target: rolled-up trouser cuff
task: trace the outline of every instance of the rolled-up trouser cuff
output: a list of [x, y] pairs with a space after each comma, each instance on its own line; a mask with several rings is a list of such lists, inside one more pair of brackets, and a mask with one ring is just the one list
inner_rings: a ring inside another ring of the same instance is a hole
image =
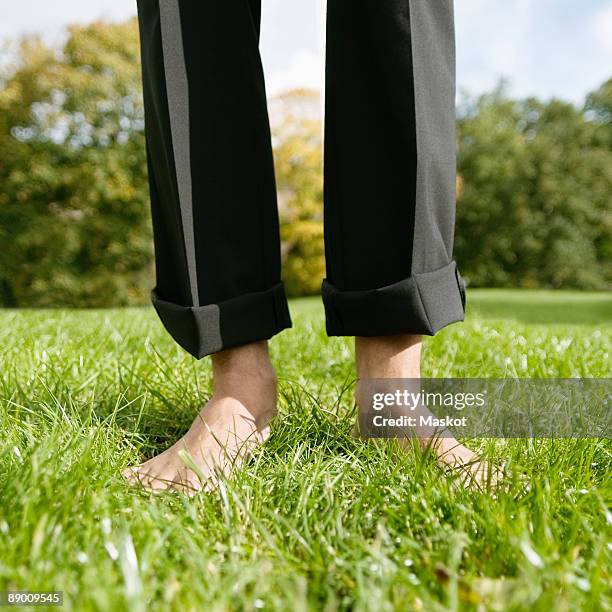
[[279, 284], [266, 291], [249, 293], [229, 300], [198, 307], [183, 306], [161, 299], [155, 288], [151, 293], [151, 300], [164, 326], [179, 345], [192, 355], [198, 359], [225, 349], [267, 339], [292, 325], [283, 284]]
[[322, 294], [325, 308], [327, 335], [332, 336], [374, 336], [404, 333], [433, 335], [442, 328], [454, 322], [463, 321], [465, 309], [465, 286], [454, 261], [448, 265], [433, 272], [417, 274], [391, 285], [371, 290], [355, 291], [340, 291], [324, 279], [322, 286]]

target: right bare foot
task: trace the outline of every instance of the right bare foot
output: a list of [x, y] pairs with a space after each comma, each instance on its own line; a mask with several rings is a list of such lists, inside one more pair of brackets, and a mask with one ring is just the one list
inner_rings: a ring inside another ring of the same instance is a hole
[[[419, 443], [422, 450], [430, 450], [434, 452], [440, 465], [447, 468], [449, 472], [455, 479], [455, 483], [466, 488], [473, 487], [480, 490], [487, 490], [493, 492], [498, 488], [502, 477], [502, 472], [498, 467], [484, 460], [468, 448], [460, 443], [449, 431], [441, 431], [434, 439], [423, 436], [419, 438]], [[399, 440], [401, 448], [406, 449], [410, 443], [410, 439], [400, 439]]]
[[[355, 337], [355, 351], [358, 380], [355, 400], [360, 403], [359, 381], [371, 379], [420, 379], [421, 353], [421, 336], [401, 334], [400, 335], [377, 337]], [[450, 471], [461, 485], [493, 490], [497, 487], [501, 474], [500, 469], [490, 465], [452, 436], [451, 431], [432, 432], [430, 428], [414, 427], [414, 434], [423, 450], [429, 449], [434, 452], [440, 465]], [[412, 438], [398, 438], [400, 449], [407, 450], [412, 442]], [[420, 406], [413, 414], [434, 415], [424, 407]], [[359, 432], [358, 422], [354, 431]]]
[[215, 486], [221, 474], [227, 475], [232, 468], [240, 464], [254, 449], [265, 441], [269, 434], [269, 423], [276, 413], [276, 376], [268, 355], [267, 342], [260, 342], [227, 350], [212, 356], [214, 383], [213, 396], [202, 409], [185, 435], [166, 451], [139, 465], [128, 468], [123, 473], [130, 483], [141, 485], [151, 490], [175, 489], [190, 494]]

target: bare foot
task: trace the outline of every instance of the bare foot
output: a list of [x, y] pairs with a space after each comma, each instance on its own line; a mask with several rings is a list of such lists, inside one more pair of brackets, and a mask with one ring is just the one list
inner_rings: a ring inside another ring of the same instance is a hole
[[[482, 490], [494, 490], [498, 487], [501, 476], [501, 472], [498, 467], [480, 459], [477, 454], [458, 442], [447, 429], [446, 430], [434, 438], [420, 437], [421, 449], [430, 449], [435, 452], [440, 463], [451, 471], [456, 479], [456, 483], [464, 487], [473, 486]], [[401, 439], [400, 444], [406, 448], [408, 440]]]
[[124, 470], [124, 475], [132, 484], [140, 484], [151, 490], [173, 489], [190, 494], [214, 487], [221, 474], [227, 475], [232, 468], [241, 464], [254, 448], [263, 443], [269, 434], [269, 423], [276, 413], [276, 379], [274, 370], [269, 358], [266, 341], [227, 350], [212, 356], [214, 385], [212, 398], [206, 403], [186, 434], [172, 446], [165, 451], [142, 464]]
[[[416, 378], [420, 378], [421, 348], [421, 336], [403, 334], [377, 337], [355, 337], [356, 368], [359, 380]], [[474, 485], [480, 488], [495, 488], [499, 475], [499, 470], [480, 460], [476, 454], [456, 440], [448, 430], [432, 435], [432, 432], [415, 427], [415, 434], [418, 438], [422, 449], [429, 449], [436, 453], [439, 463], [444, 467], [450, 468], [456, 474], [458, 482], [465, 486]], [[399, 438], [400, 447], [407, 449], [412, 441], [408, 438]], [[421, 414], [432, 414], [425, 408], [421, 408]], [[358, 391], [355, 398], [359, 398]]]

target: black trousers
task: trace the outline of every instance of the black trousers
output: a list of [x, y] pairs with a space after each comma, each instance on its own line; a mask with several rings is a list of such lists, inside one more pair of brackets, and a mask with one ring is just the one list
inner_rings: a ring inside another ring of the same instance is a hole
[[[455, 206], [454, 33], [452, 0], [328, 0], [325, 135], [325, 244], [327, 276], [322, 285], [328, 335], [372, 336], [405, 333], [432, 335], [447, 324], [464, 319], [464, 284], [452, 259]], [[167, 330], [182, 347], [198, 358], [231, 347], [267, 338], [292, 325], [281, 278], [277, 202], [264, 79], [259, 52], [261, 0], [138, 0], [148, 157], [157, 277], [151, 300]]]

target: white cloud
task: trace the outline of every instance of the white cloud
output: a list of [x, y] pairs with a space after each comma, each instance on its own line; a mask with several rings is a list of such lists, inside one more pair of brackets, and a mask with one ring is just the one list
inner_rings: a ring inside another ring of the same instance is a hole
[[612, 54], [612, 3], [594, 14], [592, 21], [592, 26], [593, 32], [600, 45], [608, 51], [608, 53]]
[[457, 4], [456, 14], [458, 72], [458, 86], [475, 93], [492, 89], [501, 77], [505, 77], [515, 84], [519, 75], [523, 74], [531, 60], [528, 47], [530, 30], [534, 19], [534, 3], [530, 0], [511, 0], [507, 2], [492, 3], [488, 0], [463, 0]]
[[273, 70], [267, 72], [267, 91], [270, 96], [293, 88], [302, 87], [317, 89], [321, 90], [323, 85], [324, 63], [322, 55], [308, 49], [302, 48], [288, 58], [289, 62], [281, 68]]
[[[476, 94], [492, 89], [501, 77], [509, 78], [512, 94], [519, 96], [535, 95], [546, 98], [552, 95], [580, 102], [586, 93], [612, 75], [612, 0], [459, 0], [455, 4], [457, 23], [458, 85]], [[262, 52], [270, 95], [297, 86], [320, 88], [323, 81], [325, 0], [262, 0], [263, 15], [262, 32]], [[57, 40], [66, 24], [72, 22], [86, 22], [97, 18], [124, 19], [136, 13], [136, 0], [7, 0], [3, 4], [0, 22], [0, 38], [18, 36], [25, 32], [42, 32], [49, 40]]]
[[87, 0], [83, 1], [73, 0], [19, 0], [21, 1], [3, 2], [2, 17], [0, 21], [0, 37], [17, 37], [26, 33], [41, 33], [53, 38], [69, 23], [86, 22], [101, 18], [112, 20], [126, 19], [136, 14], [136, 0]]
[[508, 78], [512, 95], [523, 97], [534, 95], [543, 98], [558, 97], [578, 103], [582, 102], [586, 93], [595, 88], [612, 75], [612, 2], [608, 0], [583, 0], [579, 3], [567, 0], [511, 0], [492, 2], [488, 0], [462, 0], [456, 4], [457, 22], [458, 85], [475, 94], [490, 90], [502, 76]]

